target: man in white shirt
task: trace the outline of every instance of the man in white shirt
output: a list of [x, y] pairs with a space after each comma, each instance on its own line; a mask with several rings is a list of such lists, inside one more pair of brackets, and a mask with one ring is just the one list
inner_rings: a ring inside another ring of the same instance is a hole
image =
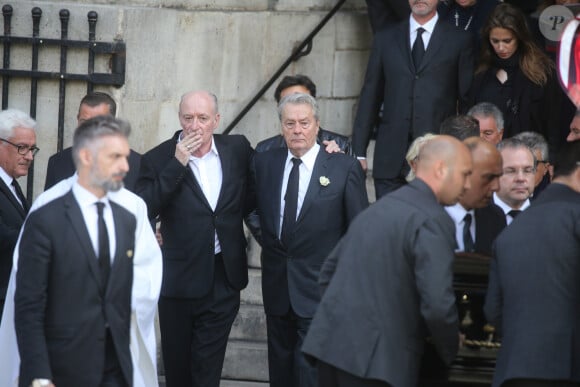
[[477, 137], [472, 137], [463, 141], [471, 151], [473, 163], [473, 170], [469, 178], [471, 184], [456, 205], [444, 207], [455, 223], [456, 231], [457, 251], [475, 252], [491, 256], [491, 246], [495, 238], [505, 226], [504, 215], [492, 204], [493, 193], [497, 192], [500, 186], [499, 181], [502, 174], [502, 157], [493, 144]]
[[21, 177], [26, 176], [36, 154], [39, 150], [36, 144], [36, 122], [25, 113], [15, 109], [8, 109], [0, 113], [0, 319], [1, 317], [12, 264], [12, 256], [19, 232], [29, 208], [28, 203], [17, 181]]
[[[376, 126], [376, 141], [373, 165], [373, 174], [377, 199], [404, 184], [408, 169], [404, 156], [412, 141], [426, 133], [436, 131], [444, 119], [458, 112], [466, 102], [473, 75], [473, 47], [471, 35], [465, 31], [459, 31], [444, 20], [439, 20], [437, 12], [438, 0], [410, 1], [411, 13], [407, 19], [391, 28], [384, 29], [375, 35], [353, 128], [353, 149], [363, 168], [367, 167], [367, 148]], [[382, 106], [381, 119], [377, 120]]]
[[[117, 218], [114, 223], [109, 212], [105, 210], [105, 222], [109, 228], [111, 252], [115, 251], [113, 246], [118, 243], [120, 249], [127, 239], [136, 241], [134, 249], [125, 251], [128, 259], [132, 260], [133, 284], [130, 295], [131, 308], [130, 317], [130, 348], [133, 372], [132, 376], [134, 386], [152, 387], [157, 386], [156, 353], [156, 342], [153, 322], [161, 279], [161, 259], [158, 245], [146, 217], [146, 206], [140, 198], [124, 189], [115, 192], [110, 191], [105, 196], [117, 212], [128, 214], [136, 219], [135, 234], [124, 235], [127, 230], [123, 227], [115, 233]], [[19, 360], [14, 334], [13, 304], [6, 304], [5, 315], [0, 328], [0, 346], [4, 349], [0, 355], [0, 385], [7, 386], [17, 385]], [[113, 151], [114, 157], [109, 161], [118, 160], [107, 165], [100, 164], [92, 173], [90, 187], [104, 187], [108, 190], [119, 189], [122, 185], [123, 166], [122, 152]], [[61, 182], [40, 196], [33, 206], [33, 211], [42, 208], [45, 213], [45, 205], [53, 206], [67, 196], [78, 196], [70, 193], [71, 187], [78, 192], [83, 191], [76, 175]], [[83, 369], [74, 369], [74, 361], [71, 362], [68, 376], [62, 376], [63, 369], [51, 370], [34, 361], [34, 365], [38, 365], [37, 374], [32, 375], [37, 383], [49, 385], [51, 379], [58, 385], [58, 379], [70, 377], [74, 373], [83, 373]], [[110, 271], [111, 284], [106, 285], [116, 290], [107, 289], [107, 297], [119, 289], [115, 284], [118, 269], [124, 267], [122, 257], [119, 261], [118, 249], [112, 257]], [[15, 254], [15, 263], [8, 292], [14, 293], [18, 254]], [[126, 139], [120, 132], [112, 137], [116, 146], [117, 151]], [[114, 314], [109, 314], [105, 327], [105, 332], [112, 332], [118, 324], [116, 319], [112, 324], [108, 322]], [[66, 227], [54, 227], [58, 221], [55, 216], [51, 221], [50, 226], [59, 230], [62, 235], [70, 235]], [[27, 373], [31, 370], [29, 363], [21, 365], [26, 373], [20, 375], [22, 381], [32, 376]], [[53, 303], [68, 302], [67, 308], [72, 308], [74, 298], [63, 300], [59, 296]], [[89, 292], [93, 279], [83, 282], [83, 292]], [[94, 237], [96, 225], [86, 224], [86, 230]], [[117, 165], [119, 170], [111, 175], [102, 172], [106, 170], [111, 171], [110, 165]], [[73, 286], [74, 280], [70, 278], [62, 282], [62, 286]], [[80, 223], [76, 225], [75, 232], [86, 235]], [[101, 145], [98, 134], [96, 139], [88, 140], [89, 146], [96, 143]], [[100, 363], [96, 360], [91, 367], [98, 373]], [[105, 127], [110, 126], [114, 127], [116, 123], [102, 122], [98, 125]], [[99, 133], [104, 136], [100, 141], [107, 141], [107, 131]], [[59, 354], [58, 358], [75, 356], [68, 351], [66, 356]], [[47, 342], [50, 342], [51, 331], [46, 331]], [[82, 183], [86, 186], [86, 166]], [[100, 329], [96, 328], [92, 334], [97, 337]], [[49, 352], [54, 351], [54, 346], [49, 344]], [[88, 257], [90, 266], [95, 258]], [[16, 328], [21, 329], [25, 324], [18, 324]], [[125, 379], [132, 378], [125, 371]], [[125, 350], [121, 347], [118, 352], [123, 354]], [[20, 352], [27, 356], [26, 348]], [[105, 121], [114, 120], [109, 117]], [[78, 153], [86, 155], [86, 151]], [[58, 263], [50, 263], [56, 267]], [[27, 250], [27, 245], [21, 246]], [[129, 325], [129, 318], [125, 323]], [[105, 340], [113, 339], [105, 337]]]

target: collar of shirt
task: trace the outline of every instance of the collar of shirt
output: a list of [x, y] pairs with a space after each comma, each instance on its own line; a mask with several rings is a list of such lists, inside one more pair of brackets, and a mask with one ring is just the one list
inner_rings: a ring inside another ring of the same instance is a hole
[[454, 204], [456, 205], [450, 206], [446, 206], [445, 209], [454, 222], [455, 226], [456, 235], [457, 251], [465, 251], [463, 240], [463, 236], [464, 218], [467, 213], [470, 213], [472, 217], [472, 221], [470, 227], [470, 232], [472, 236], [473, 240], [475, 240], [474, 236], [475, 234], [475, 221], [474, 210], [467, 210], [459, 203]]
[[[506, 203], [494, 192], [494, 194], [493, 199], [495, 204], [501, 208], [503, 212], [507, 215], [509, 211], [513, 210], [515, 209], [511, 207]], [[516, 210], [520, 210], [523, 211], [530, 206], [530, 200], [526, 199], [522, 205]]]
[[101, 202], [105, 203], [103, 214], [104, 219], [107, 226], [107, 230], [109, 238], [110, 252], [111, 261], [113, 261], [116, 242], [115, 237], [114, 222], [111, 207], [109, 201], [108, 194], [101, 198], [98, 198], [85, 188], [75, 181], [72, 187], [73, 194], [81, 210], [85, 224], [93, 245], [97, 257], [98, 255], [98, 216], [96, 202]]
[[[506, 225], [510, 225], [513, 220], [512, 216], [508, 215], [508, 213], [514, 208], [512, 208], [506, 203], [494, 192], [494, 194], [493, 199], [495, 204], [501, 208], [504, 213], [506, 217]], [[523, 211], [530, 206], [530, 200], [528, 199], [520, 206], [519, 210]]]
[[20, 197], [19, 199], [15, 189], [12, 185], [13, 178], [1, 167], [0, 168], [0, 178], [2, 179], [18, 202], [20, 202]]
[[446, 206], [445, 209], [450, 216], [453, 220], [457, 228], [459, 225], [463, 226], [465, 214], [470, 213], [472, 216], [472, 220], [474, 217], [474, 211], [472, 210], [469, 211], [464, 208], [460, 203], [458, 203], [452, 206]]
[[414, 19], [412, 15], [410, 16], [409, 29], [410, 35], [409, 33], [410, 39], [410, 47], [412, 47], [414, 42], [417, 35], [417, 30], [420, 26], [426, 31], [422, 34], [425, 49], [427, 49], [428, 45], [436, 24], [439, 17], [437, 12], [434, 17], [431, 18], [428, 22], [423, 25], [421, 25]]
[[[303, 165], [310, 173], [313, 169], [315, 161], [320, 149], [320, 144], [319, 146], [316, 142], [313, 147], [306, 152], [302, 157], [300, 157]], [[286, 161], [286, 168], [292, 168], [292, 163], [291, 159], [295, 157], [289, 150]]]
[[201, 157], [196, 157], [192, 155], [190, 157], [190, 161], [194, 161], [201, 160], [211, 157], [219, 157], [219, 154], [216, 146], [215, 143], [214, 137], [212, 135], [212, 141], [210, 151]]

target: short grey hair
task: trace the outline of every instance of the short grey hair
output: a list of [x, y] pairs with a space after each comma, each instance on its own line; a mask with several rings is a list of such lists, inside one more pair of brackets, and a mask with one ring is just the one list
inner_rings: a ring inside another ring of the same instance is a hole
[[504, 122], [503, 115], [501, 111], [497, 106], [492, 103], [486, 102], [481, 102], [468, 109], [470, 110], [466, 113], [472, 117], [476, 116], [480, 116], [488, 118], [490, 117], [494, 119], [496, 123], [498, 131], [501, 131], [504, 127]]
[[305, 104], [310, 105], [312, 109], [316, 120], [319, 121], [319, 108], [316, 99], [310, 95], [302, 93], [294, 93], [286, 96], [281, 100], [278, 106], [278, 112], [279, 120], [282, 121], [282, 114], [284, 109], [287, 104], [297, 105], [301, 104]]
[[181, 106], [185, 98], [186, 97], [194, 93], [206, 93], [211, 98], [214, 105], [214, 114], [218, 114], [219, 113], [218, 100], [217, 96], [213, 93], [210, 92], [206, 90], [200, 90], [198, 91], [192, 92], [188, 92], [182, 95], [180, 99], [179, 108], [179, 113], [181, 113]]
[[537, 160], [531, 148], [523, 141], [519, 139], [513, 137], [511, 138], [504, 139], [498, 143], [496, 147], [500, 152], [505, 149], [525, 149], [529, 151], [532, 156], [534, 168], [536, 168], [537, 164]]
[[25, 128], [31, 129], [36, 131], [37, 122], [27, 114], [19, 110], [15, 109], [8, 109], [0, 112], [0, 138], [4, 139], [8, 139], [13, 137], [15, 129], [20, 127]]
[[523, 142], [533, 151], [539, 150], [543, 161], [549, 161], [549, 149], [548, 144], [543, 135], [536, 132], [527, 131], [525, 132], [521, 132], [513, 137]]
[[112, 116], [106, 115], [108, 116], [98, 116], [90, 119], [84, 122], [75, 130], [73, 138], [72, 154], [75, 165], [78, 167], [80, 150], [84, 148], [93, 148], [96, 142], [102, 138], [108, 136], [120, 136], [128, 138], [130, 134], [131, 128], [129, 123], [123, 120], [117, 119]]

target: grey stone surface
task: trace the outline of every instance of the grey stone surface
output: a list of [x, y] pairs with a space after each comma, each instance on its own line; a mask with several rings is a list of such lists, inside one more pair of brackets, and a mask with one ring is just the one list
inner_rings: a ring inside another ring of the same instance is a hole
[[266, 342], [266, 318], [263, 307], [260, 305], [254, 305], [242, 304], [238, 314], [233, 324], [231, 332], [229, 336], [230, 340], [238, 340], [258, 342]]
[[261, 269], [249, 268], [249, 282], [247, 286], [241, 293], [241, 297], [242, 303], [246, 304], [255, 305], [262, 305], [261, 277]]
[[226, 356], [222, 373], [222, 378], [227, 379], [231, 379], [251, 381], [259, 381], [263, 382], [268, 381], [267, 352], [267, 347], [266, 343], [258, 343], [233, 340], [229, 340], [226, 352]]

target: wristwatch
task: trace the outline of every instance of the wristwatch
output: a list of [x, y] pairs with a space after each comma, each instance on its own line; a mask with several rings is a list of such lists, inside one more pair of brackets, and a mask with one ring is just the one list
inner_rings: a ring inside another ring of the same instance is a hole
[[31, 387], [48, 387], [51, 385], [51, 381], [48, 379], [34, 379], [32, 382]]

